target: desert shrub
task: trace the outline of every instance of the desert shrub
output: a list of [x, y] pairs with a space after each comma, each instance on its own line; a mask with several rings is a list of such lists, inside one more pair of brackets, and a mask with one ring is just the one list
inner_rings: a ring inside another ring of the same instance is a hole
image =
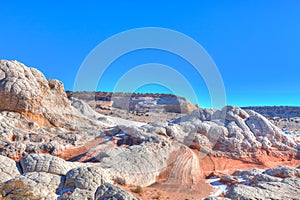
[[134, 189], [132, 189], [132, 192], [136, 193], [140, 195], [143, 193], [143, 190], [141, 186], [138, 186]]

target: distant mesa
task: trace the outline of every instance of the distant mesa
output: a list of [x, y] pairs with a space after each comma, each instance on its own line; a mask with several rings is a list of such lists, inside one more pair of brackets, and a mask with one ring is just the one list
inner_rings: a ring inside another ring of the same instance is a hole
[[95, 101], [94, 106], [101, 107], [112, 107], [133, 112], [142, 113], [155, 112], [184, 113], [190, 113], [198, 107], [189, 102], [186, 98], [177, 96], [172, 94], [156, 94], [150, 93], [146, 94], [134, 93], [124, 93], [118, 92], [114, 93], [110, 92], [77, 92], [67, 91], [67, 97], [73, 97], [89, 102]]

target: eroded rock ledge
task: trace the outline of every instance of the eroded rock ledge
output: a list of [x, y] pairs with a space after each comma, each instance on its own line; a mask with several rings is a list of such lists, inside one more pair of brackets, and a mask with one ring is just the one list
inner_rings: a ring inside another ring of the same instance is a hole
[[[107, 198], [130, 199], [136, 199], [132, 195], [113, 184], [142, 186], [172, 193], [178, 197], [186, 195], [190, 198], [199, 198], [209, 194], [209, 187], [199, 187], [205, 183], [205, 178], [216, 172], [221, 172], [231, 176], [234, 169], [263, 168], [274, 168], [277, 164], [299, 166], [299, 137], [285, 134], [261, 115], [251, 110], [245, 110], [232, 106], [227, 106], [220, 110], [200, 108], [187, 115], [175, 119], [158, 121], [147, 124], [99, 114], [84, 101], [73, 98], [68, 99], [61, 82], [54, 80], [47, 80], [37, 69], [29, 68], [18, 62], [2, 60], [0, 64], [0, 171], [2, 186], [2, 196], [12, 199], [16, 195], [25, 195], [30, 199], [56, 199], [57, 195], [62, 199], [103, 199]], [[273, 198], [271, 186], [283, 188], [290, 184], [289, 190], [292, 194], [299, 192], [298, 183], [298, 169], [276, 169], [268, 170], [250, 181], [254, 184], [231, 186], [226, 196], [231, 198], [240, 197], [248, 198], [244, 187], [251, 186], [250, 191], [263, 195], [267, 194]], [[292, 177], [277, 179], [278, 170], [285, 176], [296, 171]], [[263, 187], [269, 187], [268, 191], [262, 191]], [[236, 177], [226, 177], [230, 180]], [[206, 188], [206, 192], [199, 190]]]

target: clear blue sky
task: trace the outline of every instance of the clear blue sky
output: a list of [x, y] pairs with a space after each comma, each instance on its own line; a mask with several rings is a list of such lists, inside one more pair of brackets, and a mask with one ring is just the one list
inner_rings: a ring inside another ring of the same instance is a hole
[[[203, 46], [210, 55], [218, 67], [224, 81], [227, 97], [227, 103], [240, 106], [251, 105], [300, 105], [300, 1], [280, 0], [210, 1], [148, 1], [137, 3], [139, 1], [87, 1], [80, 3], [76, 1], [15, 1], [0, 1], [0, 25], [0, 59], [15, 59], [28, 65], [39, 69], [49, 78], [55, 78], [63, 81], [67, 90], [72, 90], [77, 71], [88, 53], [101, 42], [111, 36], [125, 30], [142, 27], [163, 27], [179, 31], [193, 38]], [[189, 70], [188, 64], [174, 55], [164, 52], [153, 50], [145, 50], [131, 53], [122, 57], [112, 64], [103, 78], [103, 84], [98, 89], [109, 91], [113, 89], [115, 82], [133, 66], [151, 62], [162, 63], [176, 68], [189, 79], [198, 92], [198, 102], [201, 106], [210, 107], [210, 101], [207, 89], [201, 78], [193, 78], [193, 70]], [[161, 87], [152, 87], [148, 85], [138, 91], [163, 92], [168, 90]]]

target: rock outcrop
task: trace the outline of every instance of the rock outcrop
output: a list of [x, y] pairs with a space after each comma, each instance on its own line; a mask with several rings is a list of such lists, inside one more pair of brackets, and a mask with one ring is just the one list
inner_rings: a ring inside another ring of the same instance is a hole
[[99, 153], [99, 155], [95, 157], [99, 163], [102, 168], [107, 169], [113, 174], [113, 178], [115, 182], [122, 184], [127, 184], [144, 186], [148, 186], [155, 183], [156, 179], [163, 170], [167, 167], [169, 154], [171, 150], [169, 145], [161, 143], [142, 143], [144, 144], [131, 146], [128, 148], [111, 148], [103, 151]]
[[73, 163], [67, 162], [64, 160], [60, 158], [52, 156], [48, 154], [31, 154], [24, 157], [20, 160], [21, 168], [22, 166], [23, 173], [34, 172], [44, 172], [59, 175], [66, 175], [68, 171], [77, 166], [81, 166], [81, 163]]
[[43, 154], [32, 154], [24, 157], [20, 162], [21, 164], [19, 168], [17, 167], [18, 163], [4, 156], [0, 156], [1, 161], [0, 168], [1, 179], [0, 182], [0, 190], [4, 198], [9, 199], [47, 199], [52, 200], [57, 199], [93, 199], [114, 198], [118, 197], [126, 199], [136, 199], [121, 188], [112, 185], [114, 172], [107, 169], [101, 168], [101, 165], [92, 163], [84, 165], [80, 163], [68, 162], [54, 156]]
[[299, 135], [300, 133], [300, 107], [292, 106], [253, 106], [249, 107], [242, 108], [244, 109], [249, 109], [254, 110], [254, 111], [263, 115], [275, 125], [280, 128], [283, 129], [286, 134], [295, 134]]
[[171, 121], [171, 123], [161, 124], [157, 126], [166, 130], [164, 133], [185, 144], [196, 148], [205, 151], [209, 148], [212, 150], [228, 154], [240, 156], [249, 152], [254, 152], [259, 149], [263, 149], [268, 150], [273, 148], [284, 151], [287, 150], [296, 151], [297, 145], [293, 138], [286, 135], [278, 128], [271, 123], [263, 116], [250, 110], [243, 110], [239, 108], [231, 106], [226, 106], [222, 110], [202, 109], [198, 109], [191, 114], [175, 120]]
[[299, 169], [288, 167], [277, 167], [279, 168], [274, 168], [263, 171], [264, 170], [248, 170], [244, 172], [241, 171], [234, 173], [236, 180], [241, 179], [242, 182], [231, 185], [231, 182], [224, 182], [230, 186], [227, 193], [226, 193], [225, 197], [232, 199], [269, 199], [300, 199], [300, 178]]
[[102, 126], [104, 125], [94, 119], [89, 115], [84, 115], [78, 110], [72, 106], [64, 90], [64, 87], [62, 82], [53, 79], [47, 80], [41, 72], [34, 68], [30, 68], [21, 63], [14, 61], [0, 60], [0, 98], [1, 100], [0, 111], [9, 111], [21, 114], [23, 116], [31, 123], [35, 123], [42, 127], [53, 127], [64, 128], [72, 131], [76, 130], [92, 128], [96, 126]]
[[189, 102], [186, 98], [177, 96], [170, 94], [138, 94], [134, 93], [130, 94], [126, 93], [120, 93], [98, 92], [73, 92], [67, 91], [68, 98], [72, 97], [83, 100], [87, 102], [95, 102], [92, 104], [98, 107], [105, 109], [109, 109], [112, 107], [133, 112], [142, 114], [143, 113], [156, 112], [160, 113], [164, 112], [171, 113], [190, 113], [197, 108], [197, 107]]
[[[298, 168], [286, 167], [273, 168], [272, 164], [282, 162], [295, 166], [299, 161], [300, 149], [298, 137], [283, 132], [263, 116], [251, 110], [245, 110], [232, 106], [227, 106], [220, 110], [200, 108], [187, 115], [168, 120], [159, 120], [147, 124], [125, 119], [103, 115], [97, 112], [84, 101], [73, 98], [67, 98], [62, 83], [55, 80], [47, 80], [37, 69], [29, 68], [18, 62], [1, 60], [0, 65], [0, 176], [2, 195], [6, 199], [19, 197], [33, 199], [136, 199], [114, 184], [150, 187], [166, 192], [171, 192], [181, 198], [201, 198], [209, 193], [209, 186], [205, 184], [204, 178], [221, 170], [228, 175], [220, 177], [220, 181], [229, 187], [226, 197], [234, 199], [240, 198], [253, 199], [253, 192], [261, 199], [272, 198], [286, 199], [294, 197], [298, 198], [300, 173]], [[156, 108], [167, 105], [173, 110], [174, 96], [158, 96], [157, 99], [145, 99]], [[240, 170], [231, 175], [228, 171], [239, 169], [239, 164], [272, 169], [264, 170]], [[133, 99], [140, 108], [145, 109], [146, 103], [138, 99]], [[286, 191], [285, 195], [277, 195], [275, 191]]]
[[31, 172], [33, 173], [28, 173], [19, 176], [4, 183], [2, 187], [3, 195], [6, 199], [47, 199], [52, 200], [57, 198], [56, 190], [62, 187], [61, 176], [47, 173], [37, 172]]
[[115, 200], [113, 199], [122, 200], [137, 200], [137, 198], [133, 197], [131, 194], [120, 188], [114, 185], [107, 183], [105, 183], [98, 187], [96, 192], [95, 195], [95, 200]]
[[11, 111], [21, 113], [30, 119], [32, 119], [42, 125], [48, 125], [61, 126], [65, 120], [64, 120], [60, 112], [71, 109], [70, 104], [67, 98], [62, 82], [55, 80], [47, 80], [41, 72], [33, 68], [29, 68], [22, 64], [16, 61], [12, 61], [0, 60], [0, 91], [1, 101], [0, 110]]
[[2, 182], [6, 182], [6, 181], [11, 179], [15, 177], [20, 174], [19, 168], [17, 167], [17, 163], [13, 160], [4, 156], [0, 155], [0, 183]]
[[69, 171], [66, 175], [66, 180], [64, 186], [66, 188], [73, 187], [85, 190], [87, 190], [95, 192], [98, 186], [102, 184], [107, 182], [111, 182], [108, 172], [98, 166], [99, 167], [83, 167], [75, 168]]

